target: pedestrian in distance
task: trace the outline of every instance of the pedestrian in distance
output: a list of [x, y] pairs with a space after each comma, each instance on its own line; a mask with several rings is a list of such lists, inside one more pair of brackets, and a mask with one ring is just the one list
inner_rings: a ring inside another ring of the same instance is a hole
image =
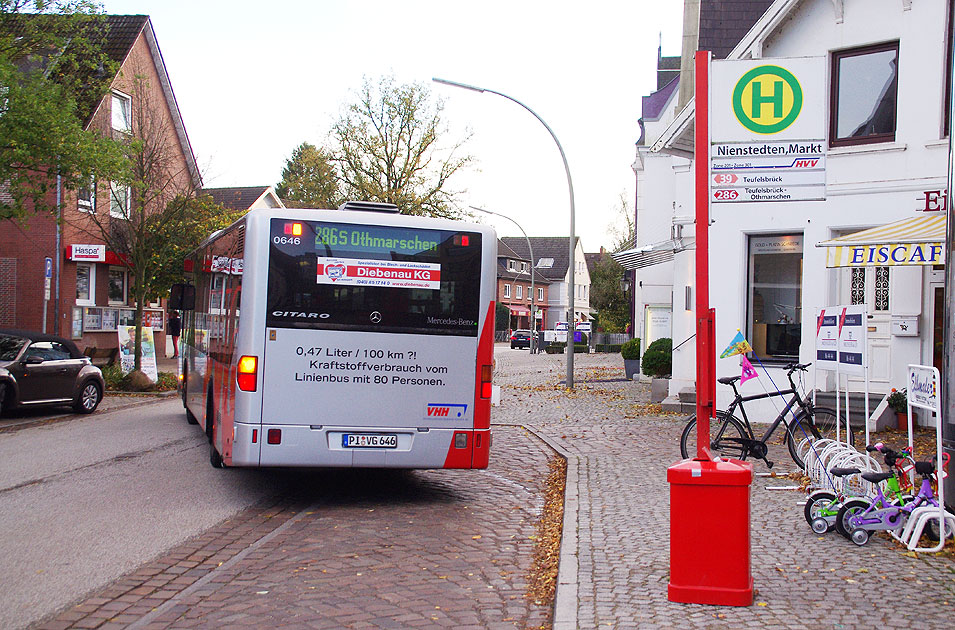
[[178, 343], [181, 330], [181, 324], [178, 311], [172, 311], [169, 317], [168, 324], [168, 332], [172, 339], [173, 349], [173, 358], [178, 358]]

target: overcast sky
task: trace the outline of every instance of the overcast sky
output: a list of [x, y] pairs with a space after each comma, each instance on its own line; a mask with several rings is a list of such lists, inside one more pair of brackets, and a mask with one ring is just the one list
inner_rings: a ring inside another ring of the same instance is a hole
[[[434, 97], [443, 99], [451, 139], [474, 134], [466, 146], [476, 165], [450, 184], [461, 191], [460, 204], [483, 207], [512, 217], [532, 236], [566, 236], [569, 232], [569, 198], [567, 181], [557, 147], [544, 127], [521, 107], [499, 96], [471, 92], [431, 83], [434, 76], [497, 90], [523, 102], [548, 123], [564, 147], [574, 183], [577, 231], [587, 252], [612, 243], [608, 231], [621, 195], [634, 199], [634, 145], [639, 136], [640, 98], [654, 90], [657, 49], [662, 33], [663, 55], [679, 55], [683, 4], [678, 0], [637, 0], [589, 3], [554, 1], [335, 1], [104, 0], [107, 13], [150, 15], [192, 145], [208, 187], [275, 185], [292, 150], [304, 140], [320, 146], [345, 103], [352, 101], [363, 80], [393, 74], [399, 83], [426, 83]], [[521, 234], [510, 222], [484, 216], [503, 235]]]

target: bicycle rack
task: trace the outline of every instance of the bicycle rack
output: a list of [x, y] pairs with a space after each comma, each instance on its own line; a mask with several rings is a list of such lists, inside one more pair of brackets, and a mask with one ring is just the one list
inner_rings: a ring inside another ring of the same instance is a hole
[[[934, 506], [925, 506], [916, 509], [910, 514], [900, 535], [893, 531], [889, 532], [892, 536], [907, 546], [909, 550], [920, 552], [926, 552], [938, 551], [935, 547], [922, 548], [917, 546], [925, 527], [931, 519], [939, 520], [939, 508]], [[955, 531], [955, 515], [945, 510], [945, 533]], [[944, 545], [944, 540], [940, 541]]]
[[806, 464], [806, 474], [811, 478], [811, 485], [818, 487], [829, 487], [840, 493], [850, 490], [847, 494], [871, 496], [875, 494], [873, 484], [856, 475], [837, 477], [828, 472], [837, 467], [857, 467], [862, 472], [882, 472], [882, 466], [868, 454], [859, 451], [853, 447], [830, 439], [815, 440], [811, 442], [807, 437], [799, 443], [798, 450]]

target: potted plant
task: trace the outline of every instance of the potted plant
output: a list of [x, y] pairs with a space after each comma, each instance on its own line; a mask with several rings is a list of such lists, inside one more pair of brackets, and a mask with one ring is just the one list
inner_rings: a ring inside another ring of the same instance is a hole
[[644, 354], [642, 360], [642, 368], [644, 373], [652, 377], [651, 388], [651, 402], [660, 402], [668, 395], [669, 377], [672, 372], [672, 340], [668, 338], [660, 338], [651, 343]]
[[896, 412], [899, 431], [908, 431], [908, 416], [907, 391], [904, 387], [901, 391], [892, 388], [891, 392], [887, 400], [889, 407]]
[[624, 360], [624, 364], [627, 380], [632, 380], [633, 376], [640, 373], [640, 338], [634, 338], [624, 342], [621, 346], [620, 351], [621, 355]]

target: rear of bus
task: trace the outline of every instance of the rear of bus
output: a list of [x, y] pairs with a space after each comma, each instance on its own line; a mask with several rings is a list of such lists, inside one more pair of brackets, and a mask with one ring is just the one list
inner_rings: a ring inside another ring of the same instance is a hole
[[256, 392], [237, 392], [231, 465], [429, 468], [487, 468], [490, 440], [490, 402], [496, 275], [496, 236], [491, 228], [469, 223], [366, 211], [289, 209], [279, 216], [273, 211], [249, 214], [238, 355], [254, 355]]

